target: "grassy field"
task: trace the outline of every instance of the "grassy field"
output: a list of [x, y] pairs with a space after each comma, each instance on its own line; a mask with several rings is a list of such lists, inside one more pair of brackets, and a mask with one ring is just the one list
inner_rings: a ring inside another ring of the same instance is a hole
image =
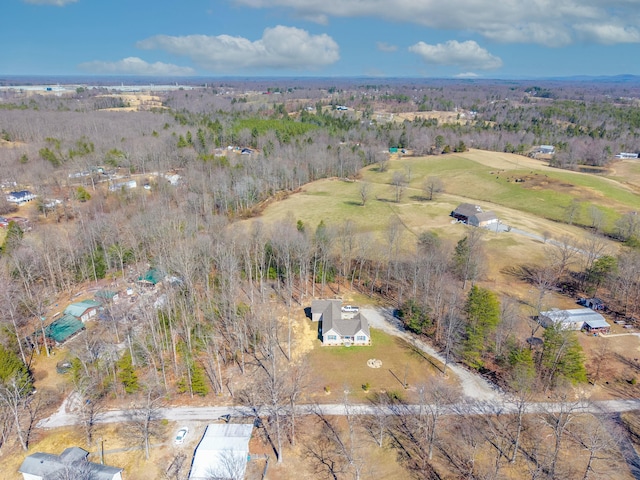
[[[392, 161], [388, 172], [380, 173], [374, 167], [363, 170], [363, 179], [378, 184], [389, 184], [395, 172], [411, 172], [410, 186], [419, 192], [426, 177], [437, 176], [443, 181], [446, 193], [465, 197], [473, 202], [497, 204], [551, 220], [560, 221], [565, 220], [567, 208], [575, 199], [583, 204], [575, 223], [589, 224], [588, 206], [592, 204], [604, 212], [606, 229], [612, 229], [615, 221], [621, 214], [640, 209], [640, 201], [638, 195], [626, 185], [610, 178], [599, 176], [550, 168], [543, 163], [533, 164], [523, 157], [514, 155], [509, 169], [505, 168], [504, 154], [499, 154], [493, 166], [486, 157], [487, 152], [471, 151], [464, 153], [433, 157], [406, 157]], [[391, 186], [386, 188], [391, 193]], [[523, 165], [519, 163], [521, 157]]]
[[[540, 162], [516, 155], [496, 154], [494, 165], [490, 165], [490, 152], [472, 151], [461, 154], [427, 157], [405, 157], [392, 160], [386, 172], [379, 172], [376, 165], [361, 170], [361, 178], [357, 183], [336, 179], [321, 180], [305, 186], [301, 192], [268, 207], [261, 217], [266, 224], [279, 219], [302, 220], [306, 227], [315, 229], [321, 220], [328, 225], [338, 225], [349, 218], [356, 224], [359, 232], [383, 232], [392, 217], [398, 217], [414, 237], [423, 229], [445, 230], [450, 221], [448, 214], [461, 202], [479, 203], [486, 210], [492, 209], [508, 222], [517, 222], [526, 216], [529, 220], [552, 221], [539, 227], [550, 231], [554, 229], [552, 225], [565, 220], [567, 208], [575, 199], [581, 204], [575, 223], [590, 225], [589, 206], [593, 205], [604, 213], [605, 229], [612, 230], [616, 219], [626, 212], [640, 210], [640, 198], [628, 185], [605, 177], [553, 169]], [[425, 201], [422, 186], [426, 177], [438, 176], [444, 184], [444, 193], [438, 195], [435, 201]], [[395, 202], [395, 188], [390, 184], [394, 173], [400, 171], [411, 177], [400, 202]], [[360, 190], [363, 181], [371, 185], [370, 197], [365, 206], [361, 205]], [[570, 236], [584, 234], [565, 225], [561, 228]]]
[[[633, 192], [634, 173], [635, 164], [618, 165], [627, 182], [622, 183], [610, 178], [555, 169], [541, 161], [516, 155], [473, 150], [462, 154], [421, 157], [393, 157], [386, 172], [379, 172], [376, 164], [363, 169], [357, 182], [332, 178], [320, 180], [304, 186], [300, 192], [268, 206], [259, 218], [240, 222], [239, 229], [257, 219], [268, 227], [283, 222], [301, 222], [312, 233], [321, 221], [337, 230], [348, 220], [354, 223], [357, 235], [371, 235], [374, 240], [370, 255], [381, 257], [386, 256], [388, 225], [397, 220], [403, 225], [401, 241], [406, 251], [413, 251], [419, 234], [430, 230], [453, 244], [465, 235], [467, 226], [451, 222], [450, 212], [463, 202], [480, 204], [484, 210], [493, 210], [503, 223], [528, 232], [553, 239], [569, 238], [578, 244], [587, 235], [583, 228], [563, 222], [567, 206], [575, 199], [581, 202], [580, 222], [589, 224], [588, 205], [595, 205], [604, 213], [607, 226], [611, 230], [616, 219], [624, 212], [640, 210], [640, 197]], [[514, 279], [503, 274], [505, 268], [520, 263], [535, 263], [547, 256], [550, 246], [542, 241], [509, 232], [498, 233], [487, 230], [484, 241], [489, 262], [485, 281], [488, 287], [500, 292], [510, 292], [526, 302], [530, 287], [524, 284], [514, 284]], [[442, 179], [446, 190], [431, 201], [425, 200], [422, 185], [429, 176], [437, 176]], [[397, 170], [411, 177], [400, 201], [396, 203], [394, 187], [389, 183]], [[363, 181], [371, 184], [371, 192], [365, 206], [361, 205], [360, 190]], [[617, 253], [619, 243], [609, 241], [609, 253]], [[515, 182], [515, 178], [524, 178], [525, 182]]]
[[[321, 347], [318, 339], [318, 347], [308, 354], [310, 369], [315, 373], [310, 393], [319, 394], [318, 402], [339, 402], [343, 400], [347, 391], [349, 400], [356, 403], [365, 402], [370, 397], [380, 392], [395, 392], [407, 401], [417, 401], [417, 390], [420, 386], [428, 383], [430, 378], [439, 374], [443, 367], [438, 361], [425, 355], [403, 340], [386, 334], [371, 328], [372, 345], [365, 347]], [[372, 368], [367, 365], [368, 359], [376, 359], [382, 362], [381, 368]], [[402, 386], [406, 382], [409, 388]], [[369, 388], [363, 388], [367, 383]]]

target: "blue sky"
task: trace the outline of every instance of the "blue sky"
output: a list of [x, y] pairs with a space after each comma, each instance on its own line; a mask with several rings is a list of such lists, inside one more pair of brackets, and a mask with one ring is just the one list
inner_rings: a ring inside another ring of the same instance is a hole
[[337, 76], [527, 78], [552, 76], [640, 74], [640, 0], [222, 0], [3, 0], [0, 36], [0, 75], [107, 75], [182, 76]]

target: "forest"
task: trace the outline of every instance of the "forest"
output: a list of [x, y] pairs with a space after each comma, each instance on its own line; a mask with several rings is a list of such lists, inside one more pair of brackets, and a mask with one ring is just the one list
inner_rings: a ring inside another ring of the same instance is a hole
[[[442, 172], [471, 151], [495, 152], [547, 163], [549, 176], [587, 171], [596, 177], [612, 165], [618, 152], [640, 153], [640, 86], [633, 83], [397, 80], [262, 79], [201, 84], [151, 94], [127, 95], [104, 86], [83, 86], [61, 95], [0, 89], [0, 184], [5, 193], [28, 190], [38, 198], [20, 207], [0, 196], [0, 269], [0, 458], [23, 458], [43, 437], [56, 435], [38, 427], [38, 422], [55, 412], [67, 396], [75, 398], [80, 442], [95, 449], [100, 435], [100, 416], [110, 409], [129, 409], [128, 435], [147, 461], [154, 458], [152, 446], [167, 435], [160, 411], [173, 405], [243, 405], [259, 418], [275, 478], [294, 478], [286, 467], [308, 472], [308, 478], [533, 478], [635, 478], [628, 459], [640, 429], [635, 413], [595, 414], [584, 393], [589, 387], [614, 381], [608, 365], [615, 360], [629, 363], [608, 399], [640, 398], [636, 385], [637, 362], [602, 346], [585, 351], [577, 333], [557, 327], [542, 328], [536, 318], [554, 298], [603, 297], [612, 317], [636, 326], [640, 301], [640, 222], [636, 215], [637, 189], [625, 196], [572, 201], [553, 210], [525, 213], [576, 233], [547, 242], [547, 230], [538, 254], [516, 259], [500, 271], [502, 285], [491, 282], [494, 251], [484, 229], [467, 227], [455, 237], [426, 225], [414, 236], [397, 215], [375, 216], [368, 227], [354, 218], [284, 216], [275, 220], [264, 214], [273, 204], [294, 199], [311, 183], [336, 179], [354, 192], [353, 207], [364, 211], [376, 202], [396, 205], [410, 198], [421, 204], [436, 204], [452, 194], [455, 177], [433, 170], [415, 187], [420, 166], [400, 162], [438, 161]], [[311, 300], [331, 297], [390, 307], [406, 334], [438, 351], [444, 359], [412, 387], [381, 391], [363, 383], [359, 398], [329, 392], [328, 384], [314, 384], [314, 368], [297, 338]], [[124, 290], [136, 289], [136, 300], [106, 303], [97, 320], [62, 347], [45, 334], [45, 328], [75, 297], [100, 290]], [[448, 372], [455, 364], [490, 383], [499, 395], [483, 403], [467, 396]], [[64, 349], [67, 372], [40, 386], [37, 365]], [[174, 452], [162, 458], [161, 478], [186, 478], [189, 462]], [[399, 468], [385, 477], [374, 475], [377, 448]], [[346, 416], [330, 416], [312, 407], [327, 401], [345, 406]], [[152, 269], [162, 273], [162, 286], [141, 286], [140, 277]], [[371, 415], [350, 414], [363, 401], [380, 411]], [[527, 299], [509, 295], [509, 282], [523, 284]], [[538, 146], [554, 145], [556, 154], [539, 160]], [[384, 193], [370, 179], [384, 174]], [[540, 400], [556, 405], [530, 413]], [[125, 478], [144, 478], [133, 468]], [[305, 404], [313, 413], [299, 414]]]

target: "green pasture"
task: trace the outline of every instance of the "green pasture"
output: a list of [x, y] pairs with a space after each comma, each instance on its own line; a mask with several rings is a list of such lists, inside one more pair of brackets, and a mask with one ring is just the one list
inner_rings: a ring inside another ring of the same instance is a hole
[[[473, 161], [472, 153], [467, 156], [463, 154], [454, 154], [436, 157], [404, 158], [391, 162], [388, 171], [381, 173], [374, 168], [363, 169], [363, 180], [379, 184], [390, 184], [395, 171], [411, 174], [410, 186], [420, 192], [425, 178], [435, 175], [442, 180], [446, 193], [467, 198], [473, 203], [490, 202], [555, 221], [565, 221], [567, 207], [575, 200], [581, 202], [581, 207], [576, 218], [576, 223], [588, 225], [590, 221], [588, 211], [588, 205], [597, 206], [604, 214], [606, 228], [611, 229], [617, 218], [624, 213], [640, 209], [640, 198], [621, 184], [609, 178], [560, 170], [528, 169], [501, 171]], [[548, 186], [532, 186], [532, 182], [516, 183], [515, 179], [534, 175], [536, 181], [550, 181]]]

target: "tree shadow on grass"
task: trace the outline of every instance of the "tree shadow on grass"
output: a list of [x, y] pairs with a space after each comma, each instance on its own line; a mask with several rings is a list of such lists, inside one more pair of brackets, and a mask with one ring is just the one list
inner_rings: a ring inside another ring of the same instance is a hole
[[362, 206], [362, 204], [361, 202], [353, 201], [347, 201], [343, 202], [345, 205], [354, 206]]
[[425, 202], [429, 201], [429, 198], [421, 195], [413, 195], [409, 197], [409, 198], [414, 201]]
[[433, 367], [441, 373], [444, 372], [444, 365], [439, 361], [435, 359], [431, 356], [424, 352], [417, 346], [413, 344], [407, 342], [401, 339], [397, 338], [396, 341], [399, 347], [406, 351], [409, 355], [413, 357], [422, 359], [426, 361]]

